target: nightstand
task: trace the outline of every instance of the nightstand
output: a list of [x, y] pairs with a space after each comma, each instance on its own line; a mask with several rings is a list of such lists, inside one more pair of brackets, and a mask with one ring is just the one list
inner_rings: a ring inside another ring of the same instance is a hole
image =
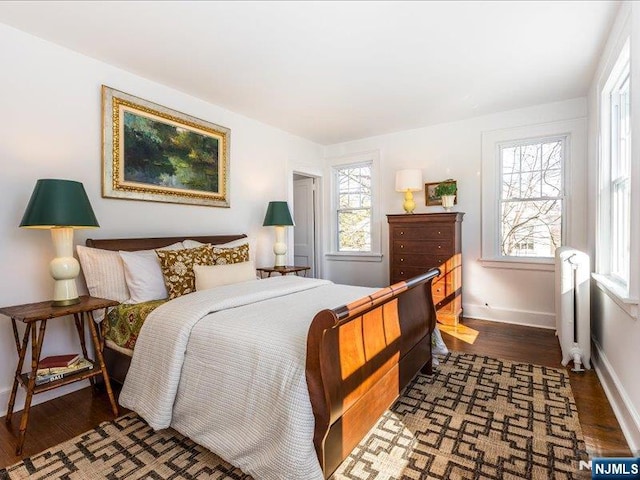
[[281, 266], [277, 267], [273, 267], [261, 267], [257, 268], [261, 278], [264, 278], [264, 274], [267, 274], [267, 278], [270, 277], [273, 273], [277, 273], [281, 275], [286, 275], [292, 273], [294, 273], [299, 276], [302, 272], [305, 277], [310, 269], [310, 266]]
[[[16, 348], [18, 353], [18, 363], [9, 400], [6, 418], [6, 424], [10, 425], [19, 384], [26, 388], [26, 395], [24, 407], [21, 417], [18, 442], [16, 448], [16, 455], [20, 455], [23, 447], [29, 417], [29, 413], [33, 395], [88, 378], [95, 389], [95, 376], [102, 376], [114, 415], [118, 416], [118, 409], [110, 383], [108, 373], [105, 365], [92, 311], [118, 305], [117, 301], [87, 296], [82, 296], [78, 304], [67, 306], [53, 306], [51, 301], [20, 305], [0, 308], [0, 313], [11, 318]], [[69, 315], [73, 315], [81, 346], [84, 357], [88, 359], [87, 349], [85, 342], [85, 320], [88, 319], [89, 330], [97, 359], [91, 369], [54, 381], [36, 386], [35, 379], [48, 320], [63, 317]], [[25, 356], [31, 341], [31, 371], [27, 373], [22, 373]], [[20, 341], [17, 325], [18, 320], [26, 325], [22, 341]]]

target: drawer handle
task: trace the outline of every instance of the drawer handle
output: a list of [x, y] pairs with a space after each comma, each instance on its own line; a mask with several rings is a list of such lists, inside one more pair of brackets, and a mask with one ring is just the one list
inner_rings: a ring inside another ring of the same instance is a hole
[[441, 231], [438, 231], [438, 235], [441, 235]]
[[402, 271], [401, 270], [400, 275], [404, 275], [404, 272]]
[[401, 257], [400, 262], [404, 262], [404, 258], [402, 258]]
[[438, 249], [441, 249], [443, 247], [440, 245], [438, 245]]
[[404, 245], [401, 244], [400, 247], [402, 250], [404, 247]]
[[400, 231], [400, 235], [404, 235], [404, 231]]

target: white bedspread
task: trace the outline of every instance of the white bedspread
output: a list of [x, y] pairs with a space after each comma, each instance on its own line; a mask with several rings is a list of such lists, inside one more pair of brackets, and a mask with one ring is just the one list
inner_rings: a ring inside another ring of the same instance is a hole
[[322, 475], [313, 444], [314, 422], [305, 377], [306, 345], [307, 332], [314, 315], [323, 308], [333, 308], [372, 293], [375, 289], [332, 284], [328, 281], [284, 276], [232, 285], [194, 293], [168, 302], [155, 310], [146, 320], [137, 342], [130, 369], [120, 396], [120, 404], [139, 413], [155, 430], [171, 426], [258, 479], [321, 479]]

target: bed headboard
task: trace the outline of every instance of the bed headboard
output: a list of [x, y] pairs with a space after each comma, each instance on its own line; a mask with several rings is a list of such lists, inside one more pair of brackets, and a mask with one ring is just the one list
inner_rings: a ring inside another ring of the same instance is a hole
[[87, 247], [98, 248], [108, 250], [116, 250], [131, 251], [157, 249], [188, 239], [195, 240], [203, 243], [220, 244], [243, 238], [247, 238], [245, 234], [237, 234], [235, 235], [192, 236], [148, 238], [101, 239], [87, 239], [85, 243]]

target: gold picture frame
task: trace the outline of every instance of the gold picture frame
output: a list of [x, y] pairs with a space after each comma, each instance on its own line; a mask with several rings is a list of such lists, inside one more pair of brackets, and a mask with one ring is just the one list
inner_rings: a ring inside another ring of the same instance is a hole
[[102, 197], [222, 207], [230, 207], [229, 190], [230, 133], [229, 129], [102, 85], [103, 139], [103, 172]]
[[[442, 197], [435, 195], [435, 190], [437, 186], [443, 183], [447, 184], [451, 184], [455, 185], [457, 191], [457, 181], [448, 179], [448, 180], [437, 182], [425, 183], [425, 194], [426, 206], [442, 206]], [[457, 194], [454, 200], [454, 205], [457, 204]]]

